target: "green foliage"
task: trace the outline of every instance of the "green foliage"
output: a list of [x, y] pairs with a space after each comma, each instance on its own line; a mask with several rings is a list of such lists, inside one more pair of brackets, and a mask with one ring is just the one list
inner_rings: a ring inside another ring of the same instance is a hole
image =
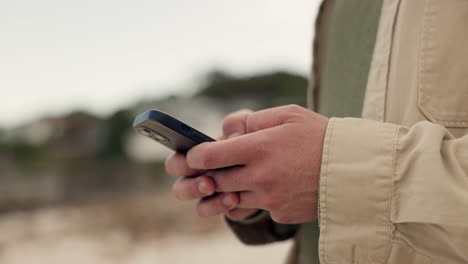
[[131, 111], [123, 109], [116, 112], [109, 117], [106, 121], [106, 130], [103, 138], [104, 142], [103, 142], [99, 157], [104, 158], [126, 158], [125, 147], [125, 141], [128, 134], [131, 130], [131, 125], [133, 120], [133, 116]]
[[24, 165], [35, 163], [41, 160], [45, 155], [44, 149], [40, 146], [33, 145], [23, 141], [15, 141], [4, 144], [4, 148], [6, 149], [9, 156], [19, 164]]
[[293, 103], [306, 106], [306, 95], [307, 79], [302, 76], [295, 74], [280, 71], [246, 77], [235, 77], [221, 71], [213, 71], [207, 75], [207, 84], [201, 88], [197, 95], [211, 97], [217, 99], [247, 99], [257, 100], [264, 108]]

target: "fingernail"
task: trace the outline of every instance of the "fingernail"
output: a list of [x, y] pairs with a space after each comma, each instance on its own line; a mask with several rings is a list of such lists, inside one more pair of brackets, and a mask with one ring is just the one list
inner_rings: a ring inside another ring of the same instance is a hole
[[228, 139], [229, 139], [240, 136], [242, 134], [238, 133], [232, 133], [234, 134], [230, 134], [228, 137]]
[[223, 199], [223, 203], [226, 207], [231, 208], [234, 204], [234, 202], [231, 196], [227, 195], [229, 196], [225, 196]]
[[206, 195], [210, 195], [211, 193], [211, 191], [206, 182], [203, 181], [198, 184], [198, 188], [199, 192]]

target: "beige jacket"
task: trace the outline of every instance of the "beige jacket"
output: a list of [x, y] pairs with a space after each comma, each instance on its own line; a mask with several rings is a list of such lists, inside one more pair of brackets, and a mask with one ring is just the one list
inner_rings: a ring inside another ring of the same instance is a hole
[[330, 121], [325, 141], [320, 183], [320, 233], [319, 251], [322, 264], [387, 264], [468, 263], [468, 0], [385, 0], [368, 84], [363, 113], [364, 119], [334, 118]]

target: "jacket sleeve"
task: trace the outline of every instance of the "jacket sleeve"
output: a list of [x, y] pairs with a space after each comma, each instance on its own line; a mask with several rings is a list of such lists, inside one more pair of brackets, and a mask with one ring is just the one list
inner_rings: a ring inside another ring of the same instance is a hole
[[320, 233], [319, 251], [322, 264], [353, 263], [468, 263], [468, 136], [456, 138], [444, 127], [426, 121], [415, 124], [411, 129], [395, 125], [361, 119], [345, 118], [331, 118], [325, 138], [319, 191], [320, 221]]
[[298, 225], [293, 225], [279, 224], [273, 221], [267, 211], [261, 211], [259, 214], [245, 220], [239, 221], [232, 221], [226, 218], [225, 219], [228, 225], [237, 237], [244, 243], [250, 245], [254, 245], [265, 244], [274, 242], [279, 241], [286, 240], [294, 236], [298, 228]]

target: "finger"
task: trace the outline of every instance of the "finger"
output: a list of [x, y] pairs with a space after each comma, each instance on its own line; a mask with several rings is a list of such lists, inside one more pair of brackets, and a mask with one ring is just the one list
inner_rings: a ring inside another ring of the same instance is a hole
[[233, 192], [253, 190], [254, 185], [251, 181], [252, 177], [248, 174], [249, 170], [244, 166], [237, 166], [229, 168], [216, 170], [207, 171], [206, 175], [212, 178], [214, 183], [216, 187], [216, 192]]
[[265, 150], [260, 143], [260, 136], [251, 134], [253, 135], [244, 135], [237, 137], [220, 141], [204, 143], [196, 146], [189, 150], [186, 158], [188, 166], [193, 169], [206, 170], [224, 168], [239, 165], [244, 165], [255, 159], [255, 157], [262, 154], [261, 151]]
[[237, 208], [236, 208], [229, 211], [225, 214], [228, 219], [232, 221], [240, 221], [245, 219], [258, 213], [259, 210], [257, 209]]
[[270, 128], [284, 124], [296, 121], [302, 118], [304, 111], [310, 111], [302, 107], [295, 105], [286, 105], [288, 106], [283, 106], [272, 108], [267, 109], [255, 112], [248, 116], [246, 123], [246, 132], [250, 133], [261, 130]]
[[186, 156], [182, 154], [175, 152], [166, 159], [165, 163], [165, 167], [168, 174], [174, 176], [191, 176], [200, 175], [203, 171], [193, 169], [189, 167], [187, 163]]
[[180, 178], [173, 184], [172, 191], [172, 195], [179, 200], [190, 200], [197, 199], [208, 196], [212, 195], [215, 191], [215, 183], [210, 177], [204, 176], [194, 178], [186, 177]]
[[224, 138], [230, 138], [245, 134], [246, 134], [246, 121], [249, 115], [253, 113], [251, 110], [247, 110], [245, 109], [229, 114], [223, 121], [223, 134]]
[[218, 195], [206, 198], [200, 200], [197, 206], [197, 212], [199, 216], [203, 217], [216, 216], [216, 215], [223, 214], [236, 207], [239, 201], [238, 193], [220, 193]]

